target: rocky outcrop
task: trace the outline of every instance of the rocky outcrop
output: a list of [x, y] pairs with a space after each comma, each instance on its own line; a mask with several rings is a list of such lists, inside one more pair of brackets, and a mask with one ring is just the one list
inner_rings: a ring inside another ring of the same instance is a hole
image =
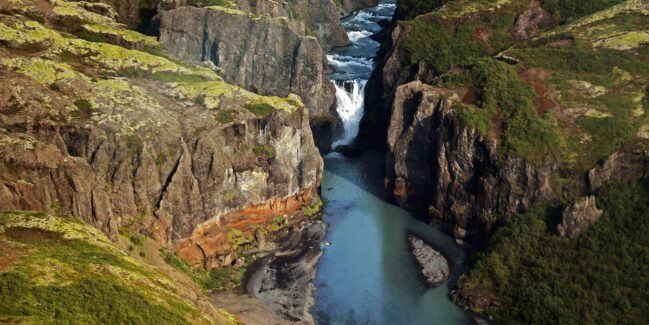
[[251, 275], [246, 286], [249, 294], [259, 299], [276, 312], [289, 319], [313, 324], [313, 319], [308, 310], [313, 305], [312, 292], [314, 288], [311, 282], [315, 276], [317, 263], [321, 255], [320, 242], [324, 237], [327, 225], [321, 221], [312, 221], [301, 225], [299, 229], [294, 230], [283, 240], [284, 244], [272, 257], [267, 257], [260, 261]]
[[587, 172], [587, 182], [590, 193], [597, 191], [605, 182], [625, 181], [629, 181], [646, 178], [648, 170], [647, 168], [649, 161], [649, 153], [642, 142], [642, 139], [639, 142], [629, 145], [614, 153], [606, 159], [600, 162], [598, 165]]
[[323, 48], [328, 49], [339, 46], [344, 46], [349, 44], [349, 40], [347, 34], [341, 24], [340, 17], [338, 13], [337, 8], [333, 1], [307, 0], [291, 0], [284, 2], [278, 2], [271, 0], [235, 0], [233, 3], [233, 8], [259, 16], [266, 16], [283, 20], [282, 23], [287, 25], [297, 34], [301, 36], [312, 36], [316, 37]]
[[473, 235], [490, 226], [489, 216], [502, 215], [524, 211], [536, 200], [552, 200], [555, 196], [552, 185], [555, 169], [551, 164], [538, 167], [518, 158], [501, 159], [497, 152], [497, 143], [484, 139], [474, 130], [462, 124], [454, 115], [453, 105], [459, 101], [459, 96], [448, 90], [435, 88], [416, 81], [397, 87], [388, 133], [388, 145], [386, 163], [386, 184], [400, 205], [414, 209], [428, 209], [434, 221], [440, 222], [459, 239]]
[[[323, 164], [311, 134], [308, 111], [294, 94], [284, 98], [260, 96], [224, 82], [210, 69], [178, 64], [161, 56], [104, 43], [91, 42], [59, 34], [58, 20], [22, 23], [18, 18], [2, 16], [7, 31], [0, 36], [0, 93], [5, 94], [0, 102], [0, 210], [38, 210], [79, 218], [107, 233], [114, 240], [118, 240], [118, 229], [128, 226], [131, 231], [140, 231], [169, 246], [175, 245], [183, 257], [195, 265], [216, 266], [222, 255], [232, 253], [254, 230], [272, 222], [283, 225], [315, 198], [322, 175]], [[78, 19], [94, 19], [120, 30], [120, 25], [76, 7]], [[203, 246], [197, 234], [210, 235], [211, 243]], [[38, 47], [26, 46], [37, 41]]]
[[88, 3], [97, 2], [101, 2], [110, 5], [114, 10], [117, 13], [116, 18], [119, 22], [126, 24], [131, 29], [144, 29], [150, 20], [155, 14], [158, 6], [161, 1], [159, 0], [100, 0], [96, 1], [91, 1]]
[[396, 88], [401, 85], [417, 79], [417, 67], [409, 64], [404, 54], [399, 49], [402, 33], [406, 32], [401, 25], [396, 25], [387, 32], [389, 36], [383, 42], [375, 60], [377, 67], [372, 73], [365, 87], [366, 99], [366, 111], [360, 123], [360, 129], [357, 141], [365, 147], [384, 148], [386, 135]]
[[528, 8], [519, 14], [516, 19], [513, 28], [513, 36], [515, 39], [522, 40], [528, 39], [535, 36], [542, 31], [556, 24], [551, 13], [542, 8], [539, 1], [534, 0], [529, 3]]
[[577, 238], [582, 233], [599, 220], [604, 211], [597, 208], [595, 196], [591, 196], [579, 198], [571, 205], [565, 209], [562, 215], [562, 223], [557, 226], [557, 231], [561, 236], [573, 239]]
[[297, 33], [301, 35], [315, 36], [323, 48], [327, 50], [339, 46], [344, 46], [349, 44], [349, 40], [346, 32], [342, 26], [338, 9], [334, 1], [308, 0], [290, 0], [288, 1], [292, 14], [287, 16], [297, 21], [302, 21], [306, 27]]
[[300, 36], [276, 19], [265, 17], [258, 17], [243, 11], [187, 7], [182, 7], [160, 13], [160, 40], [173, 56], [188, 61], [211, 61], [222, 70], [225, 80], [247, 89], [265, 95], [274, 95], [284, 97], [293, 92], [301, 97], [310, 111], [312, 124], [319, 126], [326, 125], [334, 125], [336, 121], [333, 114], [335, 99], [335, 88], [325, 76], [326, 56], [316, 38]]
[[419, 238], [413, 235], [409, 235], [408, 238], [412, 252], [421, 269], [421, 272], [429, 286], [436, 287], [442, 283], [447, 281], [450, 273], [450, 269], [446, 258], [439, 252]]

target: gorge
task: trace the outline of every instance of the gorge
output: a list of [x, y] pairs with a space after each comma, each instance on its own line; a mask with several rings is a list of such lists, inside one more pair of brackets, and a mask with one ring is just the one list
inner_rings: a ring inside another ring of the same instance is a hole
[[644, 235], [649, 229], [649, 78], [649, 3], [645, 0], [496, 0], [326, 0], [0, 0], [0, 323], [155, 324], [303, 324], [646, 323], [649, 297], [649, 243]]
[[[382, 187], [381, 165], [382, 155], [378, 152], [366, 152], [359, 158], [347, 158], [335, 152], [325, 156], [325, 169], [322, 187], [322, 196], [325, 203], [324, 220], [329, 226], [325, 241], [330, 242], [330, 246], [322, 246], [323, 252], [315, 281], [316, 291], [313, 313], [318, 324], [334, 324], [364, 323], [373, 324], [463, 324], [471, 319], [447, 297], [454, 281], [449, 281], [434, 289], [429, 289], [419, 274], [418, 266], [408, 247], [408, 233], [414, 232], [432, 244], [448, 258], [455, 278], [467, 269], [467, 258], [464, 251], [451, 238], [413, 218], [409, 212], [389, 203], [390, 198]], [[333, 52], [329, 57], [333, 72], [330, 76], [337, 85], [337, 109], [343, 121], [344, 132], [334, 146], [350, 144], [354, 139], [364, 110], [364, 86], [373, 68], [372, 59], [380, 45], [369, 37], [382, 29], [377, 23], [391, 18], [396, 5], [391, 2], [381, 2], [375, 7], [359, 10], [343, 20], [343, 25], [349, 34], [352, 45]]]

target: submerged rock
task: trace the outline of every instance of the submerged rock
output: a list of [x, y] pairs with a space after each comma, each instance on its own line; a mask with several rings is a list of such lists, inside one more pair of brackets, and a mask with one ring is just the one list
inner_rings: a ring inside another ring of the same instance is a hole
[[447, 259], [439, 252], [419, 238], [413, 235], [409, 235], [408, 238], [412, 252], [421, 268], [421, 273], [425, 278], [427, 283], [434, 287], [436, 287], [447, 280], [450, 274], [450, 270]]

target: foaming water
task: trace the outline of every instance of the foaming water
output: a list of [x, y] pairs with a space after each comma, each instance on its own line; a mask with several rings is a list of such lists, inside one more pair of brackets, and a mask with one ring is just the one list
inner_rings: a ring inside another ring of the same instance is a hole
[[372, 32], [365, 30], [361, 30], [363, 31], [352, 31], [348, 32], [348, 36], [351, 42], [357, 42], [360, 40], [364, 38], [366, 38], [372, 35]]
[[353, 72], [356, 73], [367, 72], [371, 73], [373, 66], [372, 60], [370, 58], [362, 57], [355, 57], [336, 54], [328, 54], [327, 57], [329, 66], [337, 70], [357, 70]]
[[[454, 280], [467, 269], [467, 256], [463, 249], [456, 244], [453, 239], [434, 228], [413, 218], [409, 212], [391, 203], [383, 185], [383, 154], [375, 152], [367, 152], [356, 159], [347, 158], [336, 152], [325, 156], [325, 171], [322, 186], [322, 197], [325, 202], [324, 219], [329, 226], [315, 281], [315, 305], [311, 311], [317, 324], [462, 324], [470, 321], [469, 315], [450, 301], [448, 295]], [[396, 7], [393, 2], [383, 2], [376, 6], [358, 11], [342, 20], [352, 44], [348, 47], [335, 49], [328, 56], [330, 67], [334, 72], [328, 76], [336, 86], [337, 111], [343, 123], [344, 132], [333, 146], [351, 143], [357, 135], [364, 108], [364, 87], [374, 67], [372, 60], [376, 54], [380, 44], [371, 39], [371, 35], [381, 29], [378, 22], [391, 18]], [[415, 233], [433, 245], [448, 258], [452, 273], [451, 280], [433, 289], [427, 286], [408, 247], [407, 233]]]
[[343, 19], [343, 26], [347, 31], [348, 36], [351, 42], [351, 46], [335, 49], [327, 55], [329, 66], [334, 72], [328, 76], [336, 86], [336, 93], [337, 112], [343, 122], [343, 133], [340, 139], [333, 143], [332, 147], [351, 143], [358, 134], [359, 126], [364, 110], [364, 87], [374, 68], [373, 59], [380, 45], [379, 43], [371, 39], [371, 35], [381, 29], [378, 22], [390, 19], [396, 6], [392, 3], [382, 3], [377, 6], [357, 11]]
[[344, 125], [343, 136], [332, 144], [334, 148], [339, 145], [345, 145], [350, 143], [355, 139], [358, 134], [360, 121], [363, 115], [364, 107], [364, 91], [366, 80], [349, 80], [345, 81], [333, 81], [336, 88], [337, 111]]

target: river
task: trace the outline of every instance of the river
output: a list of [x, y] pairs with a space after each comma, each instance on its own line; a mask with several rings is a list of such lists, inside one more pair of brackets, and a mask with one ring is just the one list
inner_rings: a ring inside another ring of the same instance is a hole
[[[383, 187], [382, 165], [385, 155], [375, 152], [367, 152], [359, 158], [345, 158], [336, 153], [325, 156], [325, 173], [322, 185], [322, 195], [325, 205], [324, 220], [329, 226], [315, 281], [315, 304], [311, 311], [318, 324], [461, 324], [471, 322], [471, 317], [448, 299], [451, 284], [467, 267], [467, 254], [452, 238], [413, 217], [409, 212], [391, 203]], [[382, 28], [376, 23], [381, 20], [390, 19], [395, 9], [395, 3], [383, 2], [377, 6], [357, 11], [342, 21], [352, 43], [350, 47], [335, 49], [328, 55], [330, 66], [334, 71], [329, 77], [337, 86], [337, 110], [343, 121], [345, 131], [333, 146], [350, 143], [358, 133], [358, 125], [363, 113], [364, 86], [373, 69], [372, 60], [380, 45], [369, 37]], [[433, 245], [449, 259], [453, 274], [450, 281], [434, 289], [427, 287], [408, 246], [407, 232], [415, 233]]]

